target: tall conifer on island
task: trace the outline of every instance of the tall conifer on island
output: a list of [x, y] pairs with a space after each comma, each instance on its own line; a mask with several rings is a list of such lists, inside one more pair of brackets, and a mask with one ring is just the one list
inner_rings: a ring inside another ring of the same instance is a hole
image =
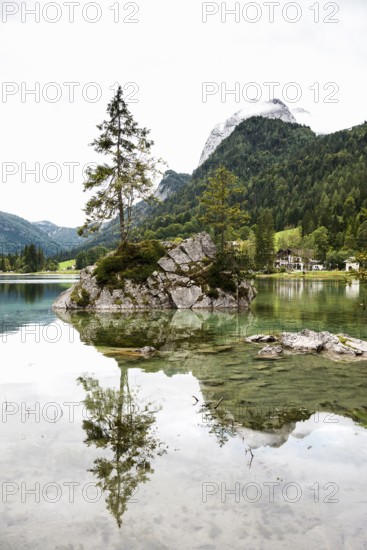
[[118, 214], [119, 222], [121, 243], [127, 243], [132, 220], [132, 207], [136, 199], [150, 200], [152, 189], [156, 176], [161, 173], [159, 169], [160, 160], [156, 160], [151, 153], [154, 142], [149, 139], [149, 130], [138, 126], [129, 110], [127, 105], [123, 98], [122, 88], [119, 86], [115, 95], [107, 107], [109, 118], [97, 127], [101, 134], [91, 144], [96, 152], [105, 155], [109, 158], [109, 162], [88, 168], [86, 181], [84, 183], [84, 191], [95, 191], [94, 195], [89, 199], [84, 210], [86, 214], [86, 220], [84, 224], [79, 230], [80, 235], [98, 231], [103, 223]]

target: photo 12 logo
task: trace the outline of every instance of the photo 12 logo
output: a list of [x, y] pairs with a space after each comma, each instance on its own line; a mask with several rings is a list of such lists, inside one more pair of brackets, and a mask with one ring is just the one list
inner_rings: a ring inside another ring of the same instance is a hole
[[[82, 484], [74, 481], [66, 481], [58, 483], [53, 481], [42, 483], [38, 481], [32, 483], [23, 481], [21, 482], [9, 481], [5, 481], [0, 484], [1, 502], [4, 504], [11, 504], [18, 502], [25, 504], [32, 502], [37, 504], [41, 503], [54, 504], [63, 501], [73, 504], [81, 500], [89, 504], [97, 504], [101, 499], [104, 492], [98, 483], [92, 482]], [[136, 487], [126, 502], [129, 504], [138, 504], [139, 500], [135, 498], [139, 491], [139, 487]]]
[[323, 23], [332, 24], [339, 23], [339, 19], [337, 16], [340, 10], [339, 4], [335, 2], [329, 2], [323, 3], [317, 2], [307, 5], [296, 2], [288, 2], [284, 3], [267, 1], [267, 2], [202, 2], [202, 22], [207, 24], [211, 22], [232, 23], [247, 23], [251, 24], [262, 22], [273, 24], [279, 22], [285, 22], [291, 24], [295, 24], [307, 19], [317, 23]]
[[1, 22], [5, 24], [13, 21], [17, 21], [23, 23], [46, 23], [55, 24], [61, 22], [73, 24], [73, 23], [84, 22], [90, 24], [94, 24], [105, 21], [112, 21], [115, 23], [132, 24], [136, 24], [140, 22], [138, 15], [141, 7], [135, 2], [116, 2], [112, 4], [99, 3], [95, 2], [77, 2], [73, 1], [61, 2], [53, 2], [44, 3], [36, 2], [2, 2], [0, 7], [1, 11]]
[[19, 483], [10, 481], [1, 483], [1, 503], [9, 503], [18, 500], [23, 504], [32, 501], [38, 504], [42, 502], [54, 504], [64, 499], [70, 503], [75, 503], [77, 494], [77, 490], [81, 491], [80, 495], [85, 502], [93, 504], [99, 502], [102, 496], [102, 491], [97, 483], [89, 483], [82, 485], [78, 482], [67, 481], [60, 484], [55, 482], [50, 482], [43, 484], [36, 482], [33, 484], [28, 484], [24, 482]]
[[96, 168], [97, 163], [93, 162], [89, 162], [84, 165], [77, 161], [66, 161], [62, 163], [52, 162], [41, 163], [37, 161], [35, 162], [24, 162], [5, 161], [0, 163], [1, 179], [1, 184], [11, 184], [12, 182], [21, 183], [41, 183], [52, 184], [60, 182], [72, 184], [81, 182], [87, 179], [89, 170]]
[[305, 88], [300, 84], [294, 81], [282, 84], [282, 83], [273, 81], [259, 83], [254, 81], [245, 83], [239, 82], [220, 82], [212, 81], [210, 82], [203, 82], [201, 88], [202, 102], [207, 103], [214, 98], [222, 103], [230, 102], [241, 103], [256, 103], [262, 101], [270, 101], [277, 97], [288, 103], [294, 104], [305, 98], [305, 89], [310, 97], [306, 98], [316, 103], [334, 104], [339, 102], [337, 95], [341, 89], [336, 82], [327, 82], [325, 83], [315, 82]]
[[214, 498], [224, 504], [229, 502], [239, 504], [243, 502], [251, 504], [255, 504], [261, 501], [272, 503], [280, 503], [281, 501], [292, 504], [298, 503], [303, 497], [309, 499], [312, 495], [314, 503], [336, 504], [340, 502], [336, 497], [341, 489], [336, 482], [329, 482], [322, 484], [315, 482], [310, 486], [303, 490], [299, 483], [293, 482], [282, 483], [279, 481], [274, 482], [263, 482], [262, 484], [255, 482], [242, 483], [238, 482], [231, 486], [224, 482], [219, 483], [215, 482], [202, 482], [202, 501], [205, 505], [209, 500]]
[[[4, 401], [1, 405], [0, 414], [1, 414], [0, 421], [3, 424], [18, 422], [22, 424], [38, 424], [42, 423], [53, 424], [57, 424], [63, 422], [72, 424], [81, 420], [90, 420], [90, 415], [87, 407], [84, 402], [54, 402], [44, 403], [36, 402], [32, 403], [8, 401]], [[137, 414], [140, 410], [138, 404], [133, 404], [128, 407], [126, 405], [122, 410], [123, 414]]]
[[[3, 81], [1, 84], [1, 103], [14, 103], [15, 101], [23, 103], [30, 102], [34, 104], [45, 103], [53, 104], [61, 102], [73, 104], [82, 101], [88, 103], [93, 104], [110, 97], [111, 91], [115, 94], [120, 84], [116, 82], [111, 86], [107, 87], [97, 82], [88, 82], [84, 83], [75, 81], [58, 82], [54, 81], [42, 83], [37, 81], [30, 82], [22, 81]], [[136, 82], [126, 82], [121, 85], [124, 97], [124, 101], [128, 104], [139, 103], [138, 94], [140, 88]]]

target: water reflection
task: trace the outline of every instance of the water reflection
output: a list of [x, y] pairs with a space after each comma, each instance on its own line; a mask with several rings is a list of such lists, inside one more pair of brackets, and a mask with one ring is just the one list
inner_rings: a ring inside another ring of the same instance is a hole
[[326, 330], [336, 333], [347, 333], [359, 338], [367, 339], [367, 310], [357, 306], [361, 303], [367, 303], [367, 288], [354, 283], [350, 286], [342, 282], [332, 281], [303, 281], [293, 280], [285, 281], [273, 279], [257, 281], [258, 295], [251, 308], [254, 314], [258, 316], [260, 324], [272, 324], [276, 330], [289, 330], [293, 331], [308, 328], [319, 331]]
[[[11, 480], [30, 489], [25, 501], [19, 491], [4, 501], [0, 518], [1, 548], [117, 548], [121, 549], [200, 548], [276, 548], [364, 548], [365, 542], [367, 431], [360, 425], [366, 425], [367, 363], [336, 363], [316, 356], [288, 357], [280, 361], [257, 360], [257, 349], [243, 343], [244, 336], [272, 327], [311, 326], [328, 323], [331, 331], [338, 324], [341, 330], [366, 337], [366, 312], [354, 309], [355, 298], [347, 299], [344, 285], [338, 288], [326, 283], [323, 292], [292, 301], [277, 298], [277, 289], [259, 282], [259, 295], [249, 314], [177, 312], [119, 315], [72, 315], [64, 318], [80, 333], [81, 343], [71, 326], [63, 329], [63, 339], [53, 344], [29, 342], [23, 347], [19, 335], [9, 336], [6, 350], [8, 361], [2, 359], [2, 399], [7, 402], [24, 403], [33, 409], [36, 402], [76, 403], [89, 398], [88, 424], [83, 427], [82, 407], [76, 408], [76, 422], [68, 422], [66, 413], [58, 423], [28, 421], [23, 424], [20, 413], [2, 424], [1, 468], [4, 481]], [[80, 484], [74, 501], [69, 501], [69, 490], [59, 502], [35, 502], [34, 487], [38, 480], [43, 487], [50, 482], [62, 484], [71, 480]], [[15, 320], [27, 314], [33, 323], [39, 314], [46, 316], [52, 304], [45, 296], [40, 303], [19, 305], [5, 308]], [[92, 481], [99, 482], [106, 492], [94, 505], [85, 501], [80, 490]], [[150, 420], [135, 420], [135, 414], [146, 413], [142, 401], [163, 404], [146, 434]], [[172, 452], [157, 458], [161, 445], [151, 451], [157, 459], [150, 458], [149, 436], [157, 439], [156, 425], [160, 436]], [[331, 482], [340, 487], [338, 504], [328, 504], [324, 488]], [[284, 498], [288, 484], [298, 484], [303, 494], [298, 502]], [[157, 348], [155, 356], [143, 357], [133, 349], [149, 344]], [[203, 485], [209, 482], [218, 491], [203, 502]], [[124, 393], [122, 418], [118, 416], [121, 376]], [[314, 410], [310, 419], [294, 423], [293, 412], [307, 415]], [[129, 392], [133, 395], [132, 420], [124, 422], [128, 414]], [[254, 501], [251, 485], [260, 489], [260, 501]], [[138, 456], [131, 456], [130, 449], [139, 443]], [[233, 492], [239, 483], [241, 492], [240, 501]], [[139, 505], [130, 504], [139, 489]], [[140, 446], [135, 427], [142, 425]], [[270, 499], [269, 487], [275, 487], [275, 499]], [[141, 387], [137, 397], [132, 390], [135, 385]], [[250, 484], [250, 495], [242, 491]], [[316, 500], [315, 486], [321, 489]], [[360, 426], [343, 416], [351, 416]], [[148, 449], [143, 450], [148, 435]], [[87, 368], [91, 375], [82, 375]]]
[[66, 323], [71, 323], [80, 334], [83, 341], [88, 344], [101, 348], [104, 353], [118, 354], [118, 349], [124, 355], [124, 350], [146, 346], [158, 347], [160, 352], [165, 352], [195, 348], [204, 343], [223, 343], [238, 340], [244, 329], [243, 319], [252, 319], [251, 313], [244, 313], [242, 317], [234, 313], [213, 312], [208, 311], [196, 312], [189, 310], [178, 311], [172, 310], [170, 311], [162, 311], [115, 313], [57, 312], [58, 316]]
[[0, 285], [0, 295], [5, 295], [8, 299], [12, 301], [21, 299], [26, 303], [32, 304], [42, 299], [45, 294], [46, 286], [37, 284], [24, 284], [20, 285], [10, 284], [5, 283]]
[[20, 300], [18, 299], [24, 300], [25, 303], [35, 303], [36, 301], [41, 300], [44, 296], [46, 288], [45, 285], [33, 284], [18, 284], [4, 283], [0, 285], [0, 299], [6, 297], [8, 301]]
[[71, 281], [64, 278], [60, 278], [52, 280], [48, 279], [29, 278], [27, 279], [14, 277], [10, 280], [9, 278], [0, 277], [0, 334], [7, 333], [16, 333], [23, 326], [34, 323], [45, 324], [52, 322], [56, 317], [51, 308], [53, 302], [59, 294], [71, 286]]
[[346, 296], [349, 298], [358, 298], [360, 294], [360, 282], [358, 281], [354, 281], [350, 284], [347, 284], [346, 287]]
[[249, 450], [264, 446], [279, 447], [283, 445], [294, 430], [298, 421], [304, 421], [319, 413], [303, 407], [290, 404], [283, 407], [278, 406], [255, 406], [247, 407], [235, 402], [224, 402], [222, 397], [217, 403], [211, 402], [204, 402], [199, 412], [202, 418], [202, 426], [208, 429], [216, 438], [220, 447], [224, 446], [233, 437], [240, 437], [248, 446]]
[[108, 493], [106, 500], [107, 508], [115, 519], [119, 528], [122, 524], [122, 518], [132, 497], [136, 494], [139, 485], [149, 480], [149, 475], [154, 473], [151, 463], [156, 456], [161, 456], [167, 451], [158, 438], [154, 427], [156, 411], [151, 403], [142, 406], [138, 401], [136, 392], [130, 389], [127, 368], [121, 368], [119, 389], [102, 388], [98, 380], [91, 377], [80, 377], [78, 381], [87, 393], [84, 403], [89, 417], [83, 421], [83, 428], [86, 433], [85, 444], [91, 446], [108, 451], [108, 456], [100, 457], [94, 461], [94, 467], [90, 470], [98, 480], [98, 485], [103, 491]]
[[[258, 348], [245, 343], [245, 336], [276, 328], [276, 320], [268, 316], [267, 325], [255, 312], [236, 313], [179, 311], [118, 314], [102, 314], [64, 313], [60, 316], [64, 322], [71, 323], [78, 331], [83, 342], [94, 346], [104, 355], [115, 359], [121, 369], [137, 365], [147, 372], [164, 372], [168, 377], [180, 373], [191, 373], [199, 381], [201, 394], [196, 396], [199, 423], [215, 436], [221, 447], [232, 437], [238, 436], [273, 446], [278, 446], [284, 443], [298, 421], [304, 421], [321, 412], [351, 417], [361, 424], [366, 400], [367, 370], [364, 362], [354, 363], [332, 361], [317, 355], [288, 355], [278, 361], [260, 359], [257, 355]], [[153, 356], [142, 356], [136, 349], [146, 345], [155, 347], [158, 352]], [[284, 329], [299, 329], [285, 314]], [[352, 322], [355, 309], [351, 304], [348, 320]], [[266, 439], [258, 434], [269, 434]]]

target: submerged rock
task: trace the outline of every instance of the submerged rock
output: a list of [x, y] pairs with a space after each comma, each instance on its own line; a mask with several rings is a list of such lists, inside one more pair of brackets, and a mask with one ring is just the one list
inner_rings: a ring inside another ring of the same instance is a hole
[[136, 349], [133, 351], [141, 354], [144, 355], [152, 354], [156, 352], [157, 351], [156, 348], [155, 348], [151, 346], [146, 346], [145, 347], [138, 349]]
[[260, 350], [257, 354], [263, 358], [279, 358], [279, 357], [283, 352], [283, 348], [280, 346], [267, 346]]
[[216, 248], [208, 233], [201, 233], [176, 245], [170, 243], [165, 248], [167, 253], [158, 260], [156, 270], [141, 284], [128, 279], [123, 279], [117, 274], [117, 283], [112, 286], [99, 284], [95, 275], [95, 266], [91, 266], [81, 271], [80, 282], [59, 296], [52, 307], [56, 310], [122, 311], [129, 310], [172, 309], [227, 309], [248, 308], [250, 304], [256, 295], [256, 290], [248, 279], [239, 282], [236, 292], [225, 291], [220, 288], [210, 288], [206, 281], [206, 276], [216, 257]]
[[[279, 356], [284, 352], [288, 354], [294, 353], [301, 354], [307, 354], [312, 353], [317, 354], [321, 354], [331, 359], [367, 359], [367, 342], [362, 340], [357, 339], [344, 334], [340, 335], [335, 335], [327, 331], [318, 332], [307, 329], [303, 329], [302, 331], [295, 333], [286, 332], [282, 333], [279, 339], [280, 346], [268, 346], [259, 351], [258, 355], [262, 357], [274, 358]], [[258, 343], [278, 341], [273, 335], [256, 335], [246, 339], [246, 343]]]
[[337, 339], [332, 342], [335, 343], [339, 342], [338, 338], [327, 332], [318, 333], [307, 329], [305, 329], [297, 333], [282, 333], [280, 341], [283, 346], [299, 352], [317, 352], [321, 351], [326, 343], [331, 342], [335, 338]]
[[254, 335], [249, 337], [245, 339], [246, 342], [251, 343], [270, 343], [277, 342], [278, 340], [277, 336], [271, 335], [265, 335], [262, 334], [258, 335]]

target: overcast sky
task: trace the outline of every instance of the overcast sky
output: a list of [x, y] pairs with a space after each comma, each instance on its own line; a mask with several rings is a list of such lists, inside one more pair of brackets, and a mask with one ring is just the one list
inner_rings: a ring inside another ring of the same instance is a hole
[[[251, 106], [249, 101], [256, 96], [263, 101], [269, 99], [269, 82], [279, 82], [274, 94], [292, 109], [301, 107], [312, 113], [305, 120], [317, 132], [328, 132], [352, 126], [366, 121], [367, 4], [365, 0], [278, 2], [238, 2], [238, 15], [221, 13], [221, 2], [202, 3], [198, 0], [139, 0], [132, 2], [104, 0], [102, 4], [81, 2], [40, 2], [40, 22], [35, 23], [35, 16], [25, 11], [35, 7], [35, 2], [2, 2], [0, 45], [1, 58], [0, 143], [2, 173], [0, 210], [21, 216], [32, 221], [47, 219], [59, 225], [75, 226], [83, 222], [83, 207], [86, 197], [82, 190], [82, 166], [97, 159], [89, 144], [98, 134], [95, 126], [105, 118], [106, 105], [113, 94], [111, 87], [117, 82], [126, 87], [126, 94], [136, 102], [129, 106], [139, 124], [150, 127], [156, 155], [164, 158], [171, 169], [181, 172], [191, 172], [197, 166], [203, 146], [213, 126], [237, 111]], [[26, 173], [39, 163], [40, 181], [36, 183], [34, 174]], [[237, 87], [241, 92], [241, 98], [225, 92]], [[213, 83], [205, 86], [213, 93], [203, 98], [203, 83]], [[25, 92], [38, 87], [39, 98]], [[233, 10], [236, 2], [226, 2], [222, 6]], [[70, 21], [74, 8], [74, 23]], [[292, 103], [297, 94], [302, 97]]]

